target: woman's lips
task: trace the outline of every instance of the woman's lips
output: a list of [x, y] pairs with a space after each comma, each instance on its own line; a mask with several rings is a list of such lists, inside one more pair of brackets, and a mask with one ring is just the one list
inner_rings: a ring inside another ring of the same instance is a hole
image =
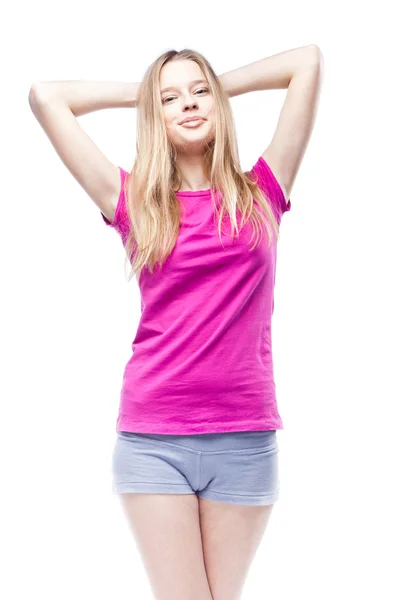
[[181, 125], [181, 126], [186, 127], [195, 127], [205, 122], [203, 119], [199, 118], [198, 119], [184, 122]]

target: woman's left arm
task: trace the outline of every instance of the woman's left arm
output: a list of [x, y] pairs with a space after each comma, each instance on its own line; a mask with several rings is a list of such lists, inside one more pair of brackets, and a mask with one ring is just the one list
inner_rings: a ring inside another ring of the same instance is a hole
[[229, 97], [255, 91], [275, 89], [288, 89], [272, 141], [262, 155], [276, 176], [288, 201], [297, 174], [311, 136], [316, 117], [323, 77], [323, 69], [324, 65], [322, 52], [317, 45], [308, 45], [273, 55], [223, 74], [218, 77]]
[[250, 92], [277, 89], [285, 89], [289, 87], [290, 82], [295, 75], [305, 68], [319, 63], [322, 59], [322, 53], [317, 45], [308, 45], [279, 53], [219, 75], [218, 78], [229, 97], [232, 97]]

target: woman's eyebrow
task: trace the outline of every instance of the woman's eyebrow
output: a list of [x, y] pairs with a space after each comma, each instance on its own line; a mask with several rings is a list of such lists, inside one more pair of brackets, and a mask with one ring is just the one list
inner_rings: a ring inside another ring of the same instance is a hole
[[[198, 79], [200, 80], [195, 80], [189, 83], [190, 86], [195, 85], [202, 83], [208, 84], [207, 83], [207, 81], [203, 79]], [[161, 93], [163, 93], [167, 91], [175, 90], [179, 89], [173, 86], [169, 86], [171, 87], [167, 87], [161, 90]]]

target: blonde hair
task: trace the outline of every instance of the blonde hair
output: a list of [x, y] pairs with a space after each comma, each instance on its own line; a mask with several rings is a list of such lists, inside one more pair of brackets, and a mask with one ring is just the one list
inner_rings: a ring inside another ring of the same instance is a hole
[[[239, 162], [234, 120], [229, 98], [217, 76], [208, 61], [198, 52], [186, 48], [180, 51], [170, 50], [164, 53], [151, 64], [140, 84], [137, 101], [137, 155], [131, 172], [125, 181], [125, 189], [130, 229], [125, 243], [126, 259], [131, 263], [130, 280], [135, 274], [138, 280], [145, 265], [152, 274], [156, 264], [161, 267], [175, 246], [180, 228], [180, 204], [175, 192], [181, 186], [181, 178], [176, 166], [176, 150], [167, 135], [160, 92], [160, 71], [168, 61], [183, 60], [193, 60], [198, 64], [213, 96], [216, 116], [214, 139], [207, 145], [204, 156], [205, 162], [205, 174], [209, 180], [215, 215], [219, 217], [218, 229], [221, 242], [221, 224], [225, 214], [229, 215], [232, 228], [232, 237], [239, 234], [236, 217], [237, 209], [242, 215], [241, 225], [250, 220], [253, 226], [252, 240], [257, 230], [256, 245], [260, 240], [260, 230], [264, 224], [277, 240], [279, 235], [279, 225], [271, 208], [256, 181], [242, 171]], [[254, 205], [253, 198], [267, 215], [267, 219]], [[221, 200], [220, 207], [216, 203], [217, 190]], [[269, 246], [272, 240], [268, 234]]]

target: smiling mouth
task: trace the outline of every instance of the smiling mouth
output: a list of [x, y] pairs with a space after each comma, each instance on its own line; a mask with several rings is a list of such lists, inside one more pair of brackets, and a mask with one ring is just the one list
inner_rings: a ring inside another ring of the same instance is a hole
[[205, 121], [206, 120], [198, 118], [200, 119], [195, 119], [181, 123], [181, 126], [186, 127], [192, 127], [196, 126], [205, 122]]

